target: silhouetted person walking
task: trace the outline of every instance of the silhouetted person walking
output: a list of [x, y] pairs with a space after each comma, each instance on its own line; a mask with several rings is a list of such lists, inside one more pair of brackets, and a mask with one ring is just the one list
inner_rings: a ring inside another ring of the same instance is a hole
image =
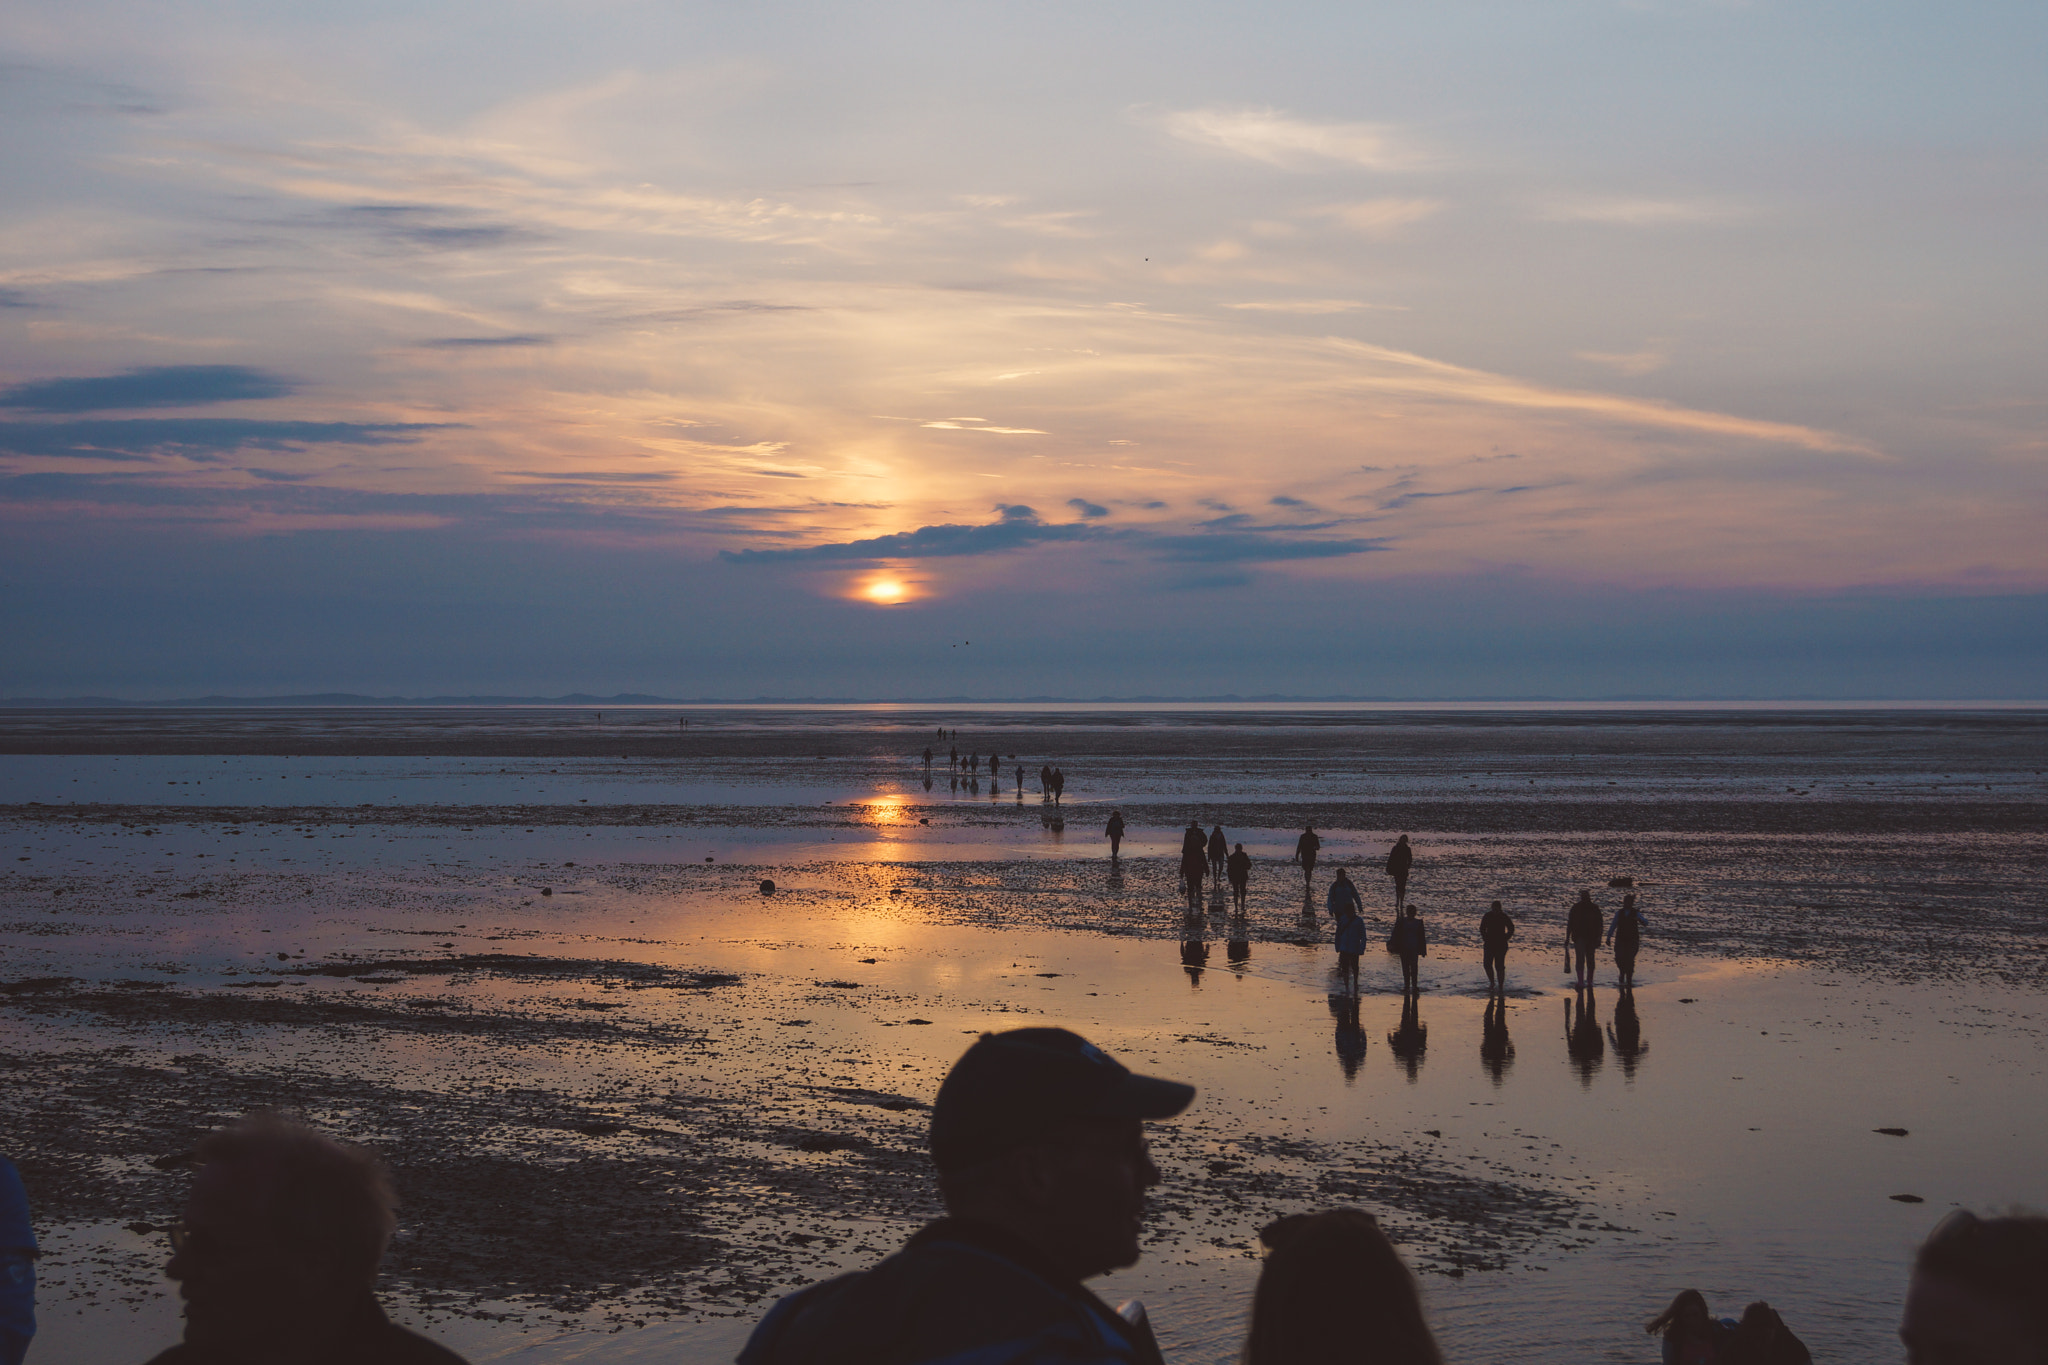
[[1239, 843], [1226, 861], [1226, 871], [1232, 891], [1235, 914], [1245, 915], [1249, 875], [1253, 859], [1245, 852], [1243, 844]]
[[1042, 765], [1040, 770], [1041, 790], [1042, 801], [1050, 799], [1053, 790], [1052, 769], [1047, 765]]
[[1408, 905], [1394, 925], [1389, 938], [1389, 946], [1400, 959], [1404, 992], [1412, 994], [1419, 991], [1419, 959], [1427, 953], [1426, 930], [1415, 906]]
[[1505, 962], [1509, 944], [1516, 931], [1515, 922], [1503, 908], [1501, 901], [1495, 900], [1480, 922], [1479, 931], [1482, 944], [1483, 964], [1490, 990], [1498, 992], [1505, 988]]
[[1111, 845], [1111, 853], [1113, 859], [1119, 856], [1120, 845], [1127, 825], [1119, 811], [1112, 811], [1105, 827], [1105, 833]]
[[1061, 804], [1065, 782], [1063, 771], [1056, 766], [1052, 773], [1052, 785], [1054, 804]]
[[379, 1263], [396, 1225], [393, 1191], [381, 1166], [368, 1152], [343, 1146], [297, 1123], [261, 1112], [205, 1136], [193, 1151], [199, 1165], [182, 1220], [169, 1230], [173, 1253], [165, 1268], [185, 1301], [183, 1342], [155, 1356], [150, 1365], [235, 1365], [261, 1361], [377, 1362], [381, 1365], [462, 1365], [460, 1357], [426, 1338], [389, 1322], [373, 1293]]
[[1208, 838], [1207, 853], [1210, 865], [1210, 876], [1219, 882], [1224, 874], [1229, 848], [1223, 829], [1219, 824], [1213, 828]]
[[1400, 836], [1387, 857], [1384, 869], [1394, 882], [1397, 913], [1405, 901], [1405, 893], [1413, 858], [1408, 835]]
[[1642, 931], [1646, 926], [1646, 919], [1637, 908], [1635, 894], [1626, 894], [1608, 929], [1606, 940], [1613, 948], [1620, 984], [1625, 989], [1632, 988], [1636, 960], [1641, 946]]
[[1303, 833], [1298, 839], [1295, 854], [1295, 861], [1303, 868], [1305, 889], [1312, 887], [1312, 876], [1321, 842], [1311, 824], [1306, 826]]
[[928, 772], [932, 768], [934, 761], [934, 752], [928, 745], [924, 750], [922, 756], [924, 769]]
[[1354, 912], [1338, 916], [1334, 937], [1334, 945], [1338, 955], [1338, 967], [1340, 978], [1354, 994], [1359, 988], [1360, 960], [1367, 943], [1367, 930], [1362, 917]]
[[1198, 822], [1192, 822], [1184, 832], [1180, 864], [1182, 880], [1188, 897], [1190, 914], [1197, 912], [1200, 905], [1201, 885], [1207, 870], [1206, 837]]
[[1566, 925], [1568, 968], [1572, 965], [1569, 959], [1576, 955], [1576, 983], [1581, 990], [1591, 986], [1597, 954], [1605, 928], [1602, 910], [1592, 899], [1589, 891], [1582, 890], [1577, 901], [1569, 908]]
[[1355, 885], [1349, 880], [1347, 869], [1340, 868], [1329, 887], [1326, 897], [1326, 908], [1332, 919], [1340, 923], [1347, 917], [1361, 917], [1363, 912], [1362, 898]]
[[927, 1365], [931, 1362], [1070, 1362], [1074, 1365], [1159, 1365], [1161, 1356], [1148, 1326], [1122, 1318], [1081, 1285], [1084, 1280], [1138, 1260], [1146, 1191], [1161, 1180], [1146, 1148], [1144, 1121], [1170, 1118], [1185, 1110], [1195, 1092], [1191, 1086], [1133, 1074], [1075, 1034], [1060, 1029], [1032, 1028], [983, 1035], [952, 1068], [933, 1105], [929, 1144], [947, 1216], [921, 1229], [902, 1250], [870, 1269], [839, 1276], [785, 1297], [761, 1320], [737, 1365]]

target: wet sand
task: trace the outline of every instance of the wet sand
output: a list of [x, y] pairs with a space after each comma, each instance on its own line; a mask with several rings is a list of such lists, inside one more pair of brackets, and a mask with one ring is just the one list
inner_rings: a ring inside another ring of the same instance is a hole
[[[518, 761], [560, 782], [544, 801], [461, 803], [445, 785], [511, 775], [414, 771], [387, 755], [319, 778], [243, 771], [244, 782], [326, 782], [318, 804], [192, 801], [182, 785], [220, 780], [187, 762], [168, 801], [65, 801], [53, 784], [136, 798], [110, 754], [0, 759], [2, 1134], [29, 1178], [47, 1240], [42, 1351], [75, 1361], [126, 1360], [178, 1330], [155, 1227], [174, 1218], [184, 1176], [151, 1164], [255, 1104], [283, 1104], [388, 1154], [407, 1205], [386, 1288], [403, 1313], [481, 1361], [724, 1357], [774, 1294], [885, 1252], [934, 1207], [921, 1148], [923, 1104], [974, 1031], [1030, 1021], [1072, 1024], [1132, 1062], [1199, 1083], [1198, 1106], [1157, 1140], [1162, 1169], [1146, 1260], [1104, 1290], [1148, 1300], [1176, 1359], [1222, 1362], [1235, 1351], [1264, 1219], [1337, 1201], [1364, 1204], [1398, 1229], [1453, 1355], [1649, 1358], [1638, 1323], [1677, 1287], [1698, 1285], [1723, 1309], [1767, 1296], [1819, 1353], [1898, 1354], [1890, 1335], [1911, 1243], [1948, 1206], [2048, 1200], [2034, 1143], [2048, 1104], [2041, 1075], [2040, 735], [2004, 721], [1968, 758], [1925, 732], [1801, 741], [1799, 782], [1776, 781], [1720, 729], [1692, 750], [1610, 754], [1575, 777], [1602, 820], [1554, 823], [1557, 799], [1498, 796], [1485, 816], [1407, 757], [1413, 806], [1465, 814], [1408, 828], [1425, 857], [1413, 890], [1434, 932], [1417, 1018], [1404, 1020], [1390, 961], [1369, 961], [1361, 1000], [1334, 994], [1326, 923], [1305, 918], [1287, 848], [1316, 783], [1240, 761], [1231, 779], [1259, 799], [1198, 803], [1261, 854], [1250, 916], [1183, 918], [1166, 853], [1188, 802], [1164, 773], [1187, 760], [1188, 728], [1153, 730], [1118, 787], [1157, 799], [1119, 865], [1102, 857], [1094, 780], [1077, 761], [1062, 831], [1036, 799], [930, 796], [873, 731], [840, 738], [842, 769], [815, 783], [817, 760], [729, 753], [622, 778], [610, 759]], [[1591, 1004], [1600, 1049], [1568, 1040], [1556, 929], [1571, 888], [1633, 875], [1654, 929], [1627, 1009], [1605, 960]], [[1595, 788], [1611, 780], [1644, 791], [1702, 762], [1744, 817], [1620, 823]], [[1526, 932], [1506, 1009], [1489, 1017], [1468, 923], [1491, 896], [1508, 898]], [[1382, 857], [1394, 826], [1365, 791], [1337, 800], [1323, 866]], [[1798, 797], [1851, 770], [1882, 771], [1897, 830], [1861, 828], [1840, 799]], [[727, 798], [665, 808], [581, 795], [622, 782], [723, 788]], [[1496, 768], [1563, 764], [1550, 743], [1488, 724]], [[1976, 816], [1932, 786], [1980, 776]], [[368, 808], [345, 798], [376, 782], [401, 800]]]

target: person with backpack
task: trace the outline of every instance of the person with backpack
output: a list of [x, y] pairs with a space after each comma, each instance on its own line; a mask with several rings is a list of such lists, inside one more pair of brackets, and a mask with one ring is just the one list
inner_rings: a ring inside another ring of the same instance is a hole
[[1509, 944], [1516, 931], [1515, 921], [1503, 908], [1502, 902], [1495, 900], [1480, 922], [1479, 929], [1483, 952], [1483, 963], [1490, 991], [1497, 993], [1505, 989], [1505, 959]]
[[1413, 861], [1413, 852], [1406, 834], [1400, 836], [1388, 855], [1385, 865], [1385, 872], [1394, 880], [1397, 916], [1405, 900], [1405, 891]]
[[1226, 872], [1232, 891], [1235, 913], [1240, 916], [1245, 915], [1249, 875], [1252, 863], [1250, 855], [1245, 852], [1243, 844], [1238, 843], [1226, 862]]
[[1367, 945], [1367, 931], [1362, 916], [1355, 912], [1339, 915], [1334, 937], [1340, 976], [1355, 995], [1359, 985], [1360, 959]]
[[1354, 883], [1349, 880], [1347, 869], [1340, 868], [1330, 886], [1326, 898], [1326, 907], [1333, 920], [1341, 924], [1347, 917], [1362, 917], [1362, 899]]
[[1613, 947], [1620, 985], [1624, 990], [1632, 988], [1635, 964], [1641, 944], [1642, 930], [1647, 927], [1645, 918], [1637, 908], [1635, 894], [1626, 894], [1607, 932], [1606, 941]]
[[1415, 906], [1411, 904], [1404, 907], [1403, 915], [1396, 920], [1388, 939], [1388, 950], [1400, 958], [1404, 994], [1419, 993], [1419, 960], [1427, 951], [1425, 927]]

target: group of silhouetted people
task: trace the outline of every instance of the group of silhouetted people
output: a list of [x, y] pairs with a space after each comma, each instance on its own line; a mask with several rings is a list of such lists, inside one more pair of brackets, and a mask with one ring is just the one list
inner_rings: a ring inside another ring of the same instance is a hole
[[[984, 765], [992, 791], [999, 791], [1003, 776], [1003, 755], [994, 751], [985, 756], [976, 752], [962, 754], [955, 744], [947, 750], [946, 758], [956, 787], [963, 781], [970, 783], [977, 792]], [[1042, 765], [1039, 773], [1042, 799], [1060, 805], [1065, 783], [1064, 773], [1056, 767]], [[929, 790], [938, 756], [929, 745], [922, 753], [925, 788]], [[1014, 769], [1013, 781], [1018, 800], [1022, 800], [1028, 775], [1021, 764]], [[1008, 755], [1012, 761], [1018, 756]], [[941, 731], [942, 737], [949, 732]]]
[[[1163, 1358], [1144, 1306], [1105, 1304], [1083, 1282], [1139, 1260], [1147, 1192], [1163, 1180], [1148, 1151], [1145, 1123], [1179, 1116], [1196, 1096], [1192, 1085], [1134, 1073], [1075, 1033], [1038, 1026], [981, 1035], [952, 1066], [931, 1104], [927, 1142], [945, 1212], [876, 1264], [799, 1289], [778, 1301], [755, 1326], [737, 1365], [1162, 1365]], [[165, 1269], [184, 1299], [183, 1341], [154, 1356], [151, 1365], [461, 1365], [455, 1353], [388, 1320], [372, 1288], [396, 1223], [394, 1186], [376, 1157], [277, 1115], [258, 1113], [205, 1136], [183, 1160], [195, 1170], [181, 1220], [167, 1229], [171, 1255]], [[1410, 1270], [1372, 1213], [1344, 1208], [1279, 1217], [1258, 1235], [1266, 1256], [1252, 1296], [1245, 1365], [1441, 1365], [1442, 1356]], [[1985, 1218], [1960, 1210], [1945, 1216], [1918, 1250], [1899, 1328], [1911, 1365], [2039, 1365], [2048, 1359], [2048, 1218], [2026, 1215]], [[1701, 1293], [1687, 1289], [1647, 1325], [1669, 1365], [1810, 1365], [1809, 1350], [1767, 1303], [1752, 1303], [1739, 1320], [1715, 1319]], [[0, 1164], [0, 1365], [21, 1365], [31, 1341], [34, 1243], [19, 1179]]]

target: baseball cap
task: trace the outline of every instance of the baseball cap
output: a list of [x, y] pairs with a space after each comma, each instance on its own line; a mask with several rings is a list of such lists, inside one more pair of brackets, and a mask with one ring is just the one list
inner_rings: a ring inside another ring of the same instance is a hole
[[1077, 1034], [1059, 1028], [1026, 1028], [982, 1035], [955, 1063], [935, 1098], [930, 1130], [932, 1158], [942, 1170], [963, 1168], [1040, 1139], [1061, 1121], [1076, 1118], [1165, 1119], [1181, 1113], [1194, 1098], [1194, 1086], [1135, 1074]]

